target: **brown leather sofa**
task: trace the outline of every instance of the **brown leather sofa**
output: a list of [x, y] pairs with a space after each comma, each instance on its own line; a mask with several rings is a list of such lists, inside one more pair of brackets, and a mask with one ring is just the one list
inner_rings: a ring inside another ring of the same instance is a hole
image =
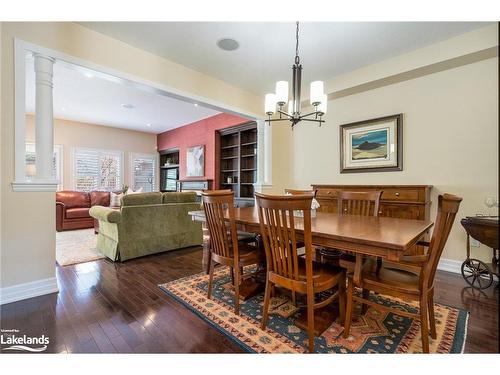
[[110, 193], [101, 191], [84, 192], [74, 191], [60, 191], [56, 193], [56, 231], [61, 231], [79, 229], [90, 228], [94, 227], [94, 219], [89, 214], [89, 208], [95, 205], [104, 206], [109, 206], [110, 202]]

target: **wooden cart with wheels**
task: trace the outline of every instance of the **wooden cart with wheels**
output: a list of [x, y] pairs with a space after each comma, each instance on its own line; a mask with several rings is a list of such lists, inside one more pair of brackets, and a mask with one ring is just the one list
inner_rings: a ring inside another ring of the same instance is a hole
[[[498, 234], [498, 216], [476, 216], [472, 217], [467, 217], [461, 220], [461, 224], [465, 229], [467, 233], [467, 259], [462, 263], [461, 270], [462, 275], [466, 282], [474, 288], [479, 289], [485, 289], [491, 286], [494, 280], [494, 276], [499, 277]], [[471, 258], [470, 249], [470, 237], [491, 248], [493, 252], [492, 263], [486, 263], [477, 259]]]

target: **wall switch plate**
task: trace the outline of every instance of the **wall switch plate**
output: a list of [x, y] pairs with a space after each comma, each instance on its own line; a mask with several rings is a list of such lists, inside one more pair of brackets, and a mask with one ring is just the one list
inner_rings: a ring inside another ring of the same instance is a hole
[[470, 238], [470, 246], [473, 247], [480, 247], [481, 243], [480, 245], [480, 242], [473, 238]]

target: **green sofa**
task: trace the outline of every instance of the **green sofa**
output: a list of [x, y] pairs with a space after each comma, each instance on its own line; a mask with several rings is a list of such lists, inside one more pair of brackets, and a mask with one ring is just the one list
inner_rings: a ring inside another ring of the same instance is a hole
[[97, 249], [113, 261], [121, 261], [152, 254], [202, 244], [202, 234], [201, 223], [192, 221], [187, 212], [200, 209], [200, 203], [196, 202], [196, 193], [192, 192], [174, 193], [166, 193], [155, 192], [125, 195], [122, 199], [121, 209], [113, 209], [108, 207], [98, 206], [92, 206], [88, 214], [99, 220], [99, 232], [97, 242]]

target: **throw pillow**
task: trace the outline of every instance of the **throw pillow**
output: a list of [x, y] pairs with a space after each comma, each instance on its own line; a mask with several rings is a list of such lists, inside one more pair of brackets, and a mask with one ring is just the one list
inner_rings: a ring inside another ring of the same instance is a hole
[[124, 195], [123, 193], [117, 194], [116, 194], [112, 192], [110, 194], [110, 207], [120, 207], [121, 205], [121, 200]]
[[133, 189], [128, 188], [128, 191], [127, 189], [126, 194], [135, 194], [142, 193], [143, 189], [142, 187], [137, 190], [135, 191], [131, 190]]

